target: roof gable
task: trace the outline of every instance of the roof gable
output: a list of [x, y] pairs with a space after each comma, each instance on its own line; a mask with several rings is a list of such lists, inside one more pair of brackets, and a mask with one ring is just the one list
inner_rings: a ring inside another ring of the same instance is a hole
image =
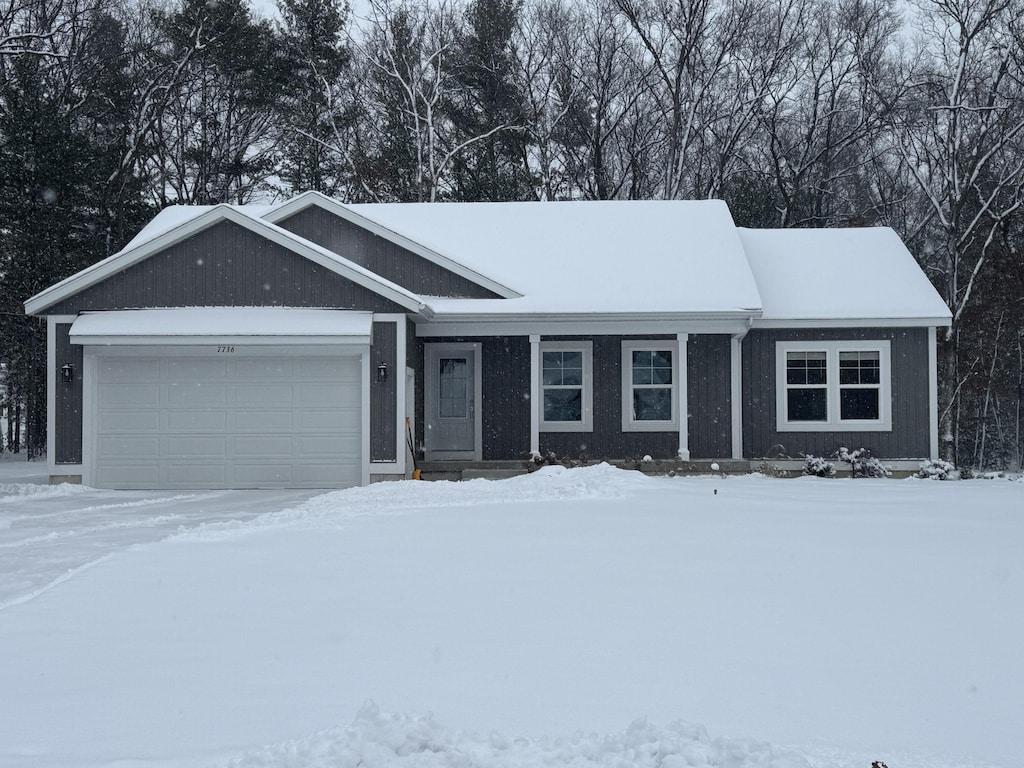
[[[512, 298], [520, 296], [518, 292], [491, 277], [425, 245], [421, 239], [409, 237], [363, 215], [360, 211], [361, 205], [346, 205], [315, 191], [310, 190], [262, 214], [264, 220], [277, 224], [283, 224], [290, 218], [310, 208], [315, 207], [384, 239], [461, 277], [501, 298]], [[406, 205], [429, 205], [416, 203]]]
[[184, 211], [176, 210], [155, 219], [123, 250], [50, 287], [25, 302], [27, 314], [36, 314], [121, 273], [172, 247], [222, 223], [228, 223], [241, 228], [360, 287], [375, 294], [405, 310], [414, 312], [429, 311], [419, 296], [338, 255], [294, 235], [272, 224], [250, 216], [238, 209], [224, 205], [200, 207], [189, 216]]

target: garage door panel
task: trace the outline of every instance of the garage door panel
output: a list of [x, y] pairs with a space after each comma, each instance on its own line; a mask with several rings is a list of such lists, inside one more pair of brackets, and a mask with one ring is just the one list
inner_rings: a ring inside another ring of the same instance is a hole
[[310, 409], [296, 411], [294, 415], [297, 432], [308, 432], [350, 430], [360, 430], [362, 422], [361, 412], [357, 409], [348, 408], [332, 410]]
[[276, 432], [286, 432], [290, 434], [295, 426], [295, 422], [292, 411], [274, 411], [246, 410], [230, 412], [230, 429], [234, 432], [255, 432], [259, 433]]
[[159, 380], [161, 375], [159, 360], [142, 358], [138, 359], [124, 358], [110, 359], [105, 357], [100, 363], [110, 380], [115, 379], [122, 382], [141, 381], [152, 381]]
[[100, 413], [98, 427], [101, 432], [144, 433], [148, 434], [160, 431], [160, 411], [155, 410], [109, 410]]
[[165, 378], [172, 380], [182, 380], [198, 378], [207, 379], [224, 379], [227, 375], [227, 364], [225, 360], [216, 358], [168, 358], [162, 362], [162, 373]]
[[289, 358], [266, 357], [264, 358], [241, 358], [234, 360], [234, 368], [236, 376], [255, 379], [273, 379], [290, 380], [295, 374], [293, 360]]
[[271, 459], [286, 459], [290, 460], [293, 454], [293, 437], [289, 435], [271, 436], [265, 435], [257, 438], [250, 436], [232, 436], [231, 441], [232, 452], [235, 456], [244, 457], [261, 457]]
[[152, 464], [146, 465], [135, 465], [128, 464], [124, 465], [101, 466], [97, 471], [95, 483], [98, 487], [113, 488], [135, 487], [144, 488], [157, 488], [161, 486], [160, 467]]
[[236, 488], [285, 487], [337, 488], [360, 484], [362, 477], [362, 365], [359, 357], [338, 357], [313, 354], [276, 356], [177, 357], [133, 359], [98, 357], [93, 482], [110, 488]]
[[177, 458], [205, 458], [222, 460], [228, 456], [228, 440], [226, 436], [202, 436], [193, 435], [186, 437], [164, 437], [162, 443], [162, 455], [172, 459]]
[[238, 487], [285, 486], [294, 485], [293, 473], [291, 465], [252, 463], [242, 463], [235, 464], [232, 468], [232, 484]]
[[228, 486], [226, 465], [220, 464], [185, 462], [166, 462], [166, 480], [163, 484], [170, 487], [187, 488], [223, 488]]
[[158, 407], [160, 402], [160, 392], [151, 381], [143, 383], [136, 383], [114, 384], [100, 390], [99, 403], [102, 406], [116, 408], [142, 406]]
[[271, 407], [284, 403], [292, 402], [293, 395], [293, 387], [288, 384], [249, 384], [232, 387], [232, 394], [235, 402], [249, 404], [262, 404]]
[[211, 405], [222, 404], [227, 401], [227, 388], [222, 384], [201, 382], [203, 383], [171, 383], [166, 385], [166, 402], [171, 405], [184, 405], [207, 404]]
[[155, 458], [159, 456], [160, 446], [160, 438], [156, 436], [139, 437], [127, 436], [100, 437], [98, 449], [101, 455], [120, 459]]
[[220, 410], [202, 409], [204, 410], [166, 410], [164, 421], [167, 432], [192, 433], [205, 433], [213, 431], [222, 432], [226, 431], [228, 423], [228, 416], [227, 412]]

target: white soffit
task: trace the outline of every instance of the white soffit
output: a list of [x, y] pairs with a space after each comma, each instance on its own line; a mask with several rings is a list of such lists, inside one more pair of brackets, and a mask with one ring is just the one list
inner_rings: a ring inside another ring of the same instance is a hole
[[199, 307], [194, 308], [141, 309], [83, 313], [74, 322], [70, 330], [70, 343], [89, 345], [185, 344], [208, 343], [212, 340], [237, 340], [236, 343], [261, 344], [299, 343], [304, 344], [370, 344], [373, 313], [320, 309], [305, 309], [274, 307]]

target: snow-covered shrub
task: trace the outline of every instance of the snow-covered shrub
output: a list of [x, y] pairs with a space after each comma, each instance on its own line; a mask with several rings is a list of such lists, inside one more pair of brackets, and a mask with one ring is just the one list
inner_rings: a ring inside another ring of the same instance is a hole
[[919, 471], [916, 473], [916, 477], [924, 479], [941, 480], [957, 480], [961, 478], [961, 474], [952, 463], [940, 459], [921, 462]]
[[835, 477], [836, 472], [834, 463], [822, 457], [818, 457], [811, 455], [806, 455], [803, 470], [803, 474], [813, 476], [829, 478]]
[[838, 460], [851, 464], [851, 473], [854, 478], [862, 477], [867, 478], [885, 478], [891, 476], [891, 471], [883, 465], [879, 459], [872, 457], [867, 449], [861, 448], [851, 451], [842, 446], [836, 454]]

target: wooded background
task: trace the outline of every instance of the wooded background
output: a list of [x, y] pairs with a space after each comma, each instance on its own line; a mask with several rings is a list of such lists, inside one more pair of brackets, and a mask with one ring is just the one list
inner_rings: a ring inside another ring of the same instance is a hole
[[170, 204], [247, 203], [315, 189], [345, 201], [430, 201], [717, 198], [728, 201], [737, 225], [755, 227], [891, 226], [902, 236], [953, 312], [952, 329], [940, 333], [940, 433], [943, 455], [963, 467], [1020, 469], [1024, 452], [1024, 260], [1021, 256], [1024, 185], [1024, 0], [437, 0], [374, 1], [354, 13], [340, 0], [279, 0], [273, 20], [256, 15], [243, 0], [0, 0], [0, 360], [8, 414], [1, 445], [39, 455], [45, 451], [45, 325], [22, 314], [25, 298], [117, 250], [159, 209]]

